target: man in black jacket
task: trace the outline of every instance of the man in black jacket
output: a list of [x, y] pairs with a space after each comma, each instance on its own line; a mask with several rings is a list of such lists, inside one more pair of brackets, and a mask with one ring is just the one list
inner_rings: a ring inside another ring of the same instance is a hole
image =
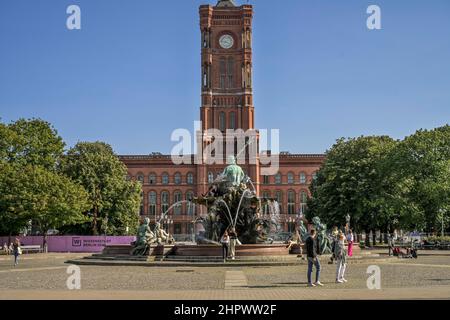
[[[308, 270], [307, 274], [308, 280], [308, 286], [311, 287], [320, 286], [324, 285], [319, 281], [321, 268], [318, 255], [320, 255], [320, 249], [319, 244], [316, 237], [316, 230], [312, 229], [309, 236], [306, 241], [306, 246], [308, 265]], [[311, 278], [313, 266], [313, 264], [316, 268], [316, 279], [315, 283], [312, 283], [312, 276]]]

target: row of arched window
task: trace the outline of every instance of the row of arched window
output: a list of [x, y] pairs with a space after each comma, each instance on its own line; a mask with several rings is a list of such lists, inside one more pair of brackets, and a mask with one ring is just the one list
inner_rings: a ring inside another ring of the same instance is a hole
[[[287, 202], [284, 201], [283, 196], [283, 192], [280, 190], [275, 191], [273, 194], [269, 191], [264, 190], [261, 194], [262, 198], [274, 199], [278, 202], [280, 209], [280, 213], [285, 214], [296, 214], [296, 207], [297, 193], [293, 190], [287, 190]], [[305, 212], [308, 196], [308, 192], [303, 190], [298, 193], [299, 199], [298, 203], [300, 204], [299, 209], [301, 214]], [[271, 212], [269, 212], [269, 206], [266, 204], [263, 208], [263, 213], [267, 214]]]
[[[150, 191], [147, 195], [147, 205], [148, 209], [146, 213], [144, 208], [145, 204], [144, 198], [145, 196], [143, 192], [141, 195], [141, 207], [140, 211], [141, 215], [145, 214], [152, 215], [160, 215], [166, 212], [173, 206], [173, 211], [167, 213], [169, 214], [182, 215], [182, 214], [191, 215], [196, 215], [196, 207], [194, 203], [190, 202], [195, 196], [193, 191], [189, 191], [184, 194], [180, 191], [176, 191], [171, 194], [167, 191], [163, 191], [159, 194], [155, 191]], [[183, 203], [178, 203], [183, 201]]]
[[[288, 172], [287, 175], [287, 184], [294, 184], [298, 182], [301, 184], [307, 184], [307, 175], [305, 172], [301, 172], [298, 176], [298, 180], [297, 181], [296, 175], [292, 172]], [[274, 184], [282, 184], [282, 175], [281, 173], [277, 173], [274, 177]], [[263, 184], [270, 184], [271, 180], [269, 176], [263, 176]], [[312, 175], [312, 179], [316, 179], [316, 174], [315, 171]]]
[[[181, 173], [177, 172], [172, 177], [167, 173], [162, 173], [160, 177], [155, 173], [150, 173], [147, 177], [142, 173], [138, 173], [135, 179], [143, 184], [155, 185], [159, 183], [165, 185], [172, 183], [178, 185], [183, 184], [194, 185], [194, 174], [189, 171], [184, 178]], [[128, 174], [127, 178], [129, 181], [132, 177]]]

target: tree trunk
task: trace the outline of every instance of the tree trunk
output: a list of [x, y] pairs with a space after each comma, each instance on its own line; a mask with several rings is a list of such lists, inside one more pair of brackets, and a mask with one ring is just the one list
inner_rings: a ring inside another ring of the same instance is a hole
[[372, 230], [372, 243], [373, 241], [372, 245], [375, 246], [376, 244], [376, 230]]
[[365, 231], [365, 245], [366, 247], [370, 247], [370, 231], [371, 230], [367, 229]]
[[93, 217], [92, 232], [94, 236], [98, 235], [97, 227], [97, 223], [98, 211], [97, 207], [94, 207], [93, 213]]
[[48, 238], [47, 240], [48, 234], [47, 236], [47, 231], [45, 231], [43, 237], [43, 251], [44, 253], [48, 253], [48, 240], [47, 242]]

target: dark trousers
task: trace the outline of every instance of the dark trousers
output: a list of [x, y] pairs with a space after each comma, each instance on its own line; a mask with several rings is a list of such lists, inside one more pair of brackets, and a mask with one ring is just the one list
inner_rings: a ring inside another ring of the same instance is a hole
[[225, 243], [224, 243], [222, 245], [222, 251], [223, 259], [225, 260], [228, 256], [229, 244]]
[[310, 257], [308, 257], [308, 273], [307, 271], [308, 283], [311, 284], [312, 282], [312, 276], [313, 264], [316, 268], [316, 281], [317, 283], [320, 279], [320, 277], [321, 265], [318, 258], [316, 257], [315, 259]]

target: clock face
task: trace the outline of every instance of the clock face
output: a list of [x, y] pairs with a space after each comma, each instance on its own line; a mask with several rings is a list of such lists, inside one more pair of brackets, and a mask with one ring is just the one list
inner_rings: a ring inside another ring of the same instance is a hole
[[230, 35], [224, 35], [220, 38], [219, 42], [221, 47], [225, 49], [229, 49], [233, 47], [234, 41], [233, 37]]

